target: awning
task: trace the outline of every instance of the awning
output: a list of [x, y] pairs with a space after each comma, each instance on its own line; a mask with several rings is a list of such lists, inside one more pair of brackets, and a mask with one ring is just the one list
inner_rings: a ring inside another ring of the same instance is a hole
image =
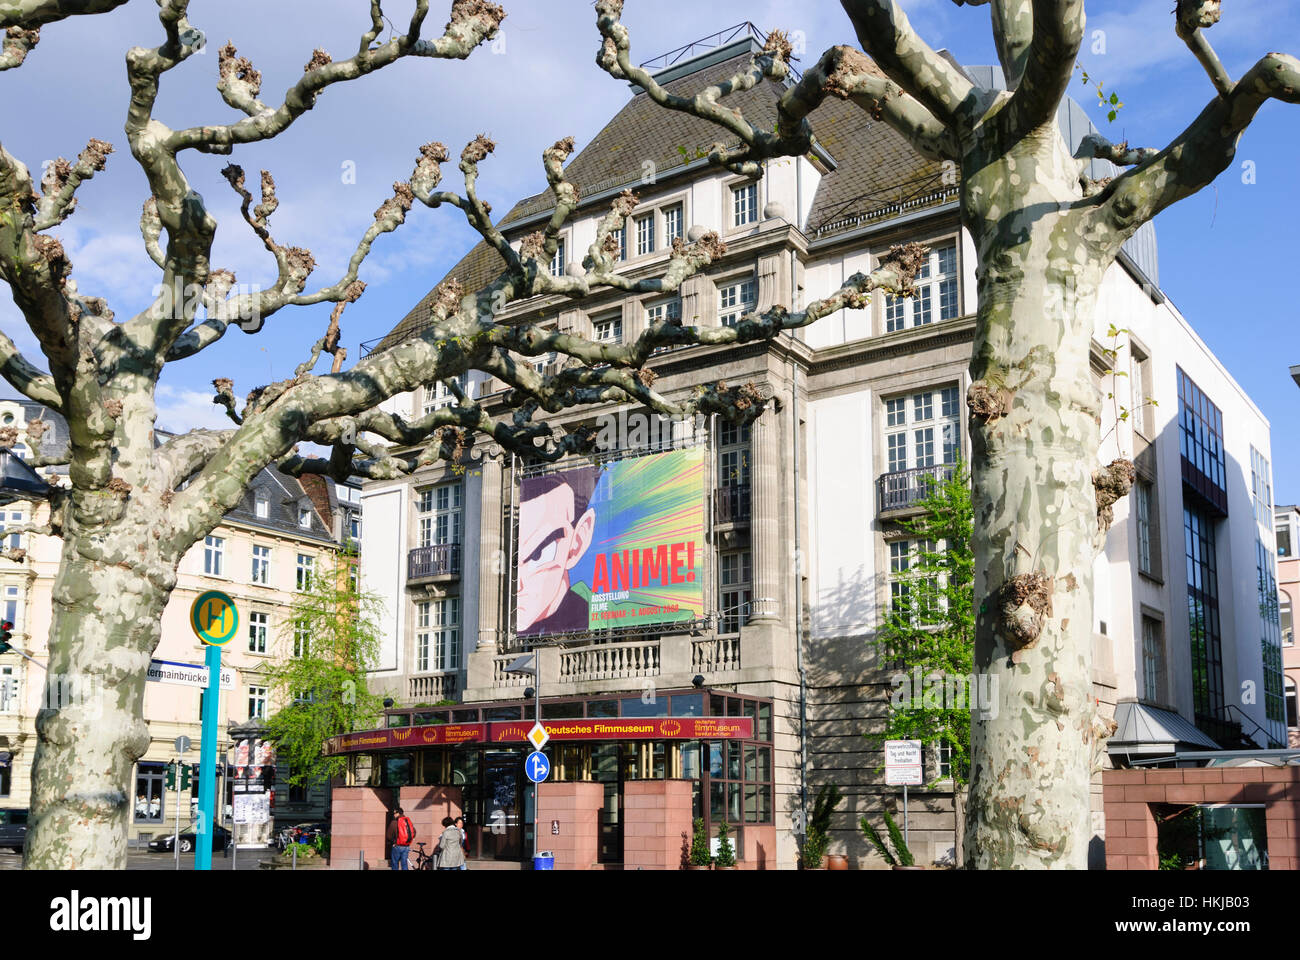
[[1176, 712], [1131, 701], [1117, 703], [1115, 715], [1117, 730], [1106, 743], [1110, 754], [1133, 755], [1172, 754], [1182, 746], [1220, 751], [1221, 746]]

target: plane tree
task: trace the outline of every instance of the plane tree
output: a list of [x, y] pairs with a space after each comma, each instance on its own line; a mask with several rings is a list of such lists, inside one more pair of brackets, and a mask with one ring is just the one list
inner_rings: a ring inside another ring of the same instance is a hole
[[[1104, 543], [1114, 504], [1132, 486], [1133, 466], [1124, 459], [1099, 468], [1100, 401], [1090, 379], [1089, 354], [1099, 287], [1126, 240], [1161, 211], [1207, 186], [1233, 162], [1239, 138], [1268, 101], [1300, 102], [1300, 60], [1282, 53], [1266, 53], [1238, 79], [1230, 75], [1206, 34], [1221, 18], [1221, 0], [1177, 0], [1171, 25], [1209, 77], [1205, 106], [1183, 131], [1163, 148], [1116, 143], [1093, 133], [1071, 154], [1057, 120], [1085, 33], [1085, 0], [953, 0], [957, 5], [986, 6], [1007, 89], [986, 89], [924, 41], [896, 0], [840, 0], [862, 47], [834, 46], [781, 95], [775, 129], [758, 129], [724, 103], [726, 93], [784, 75], [766, 62], [694, 96], [673, 95], [632, 62], [622, 0], [596, 3], [602, 42], [596, 62], [615, 77], [639, 84], [659, 105], [711, 121], [726, 135], [707, 152], [714, 162], [742, 175], [761, 176], [764, 160], [806, 153], [814, 140], [808, 118], [829, 96], [847, 99], [900, 134], [923, 156], [953, 163], [960, 176], [960, 216], [975, 245], [978, 305], [967, 400], [972, 448], [976, 620], [974, 669], [997, 683], [999, 709], [972, 715], [970, 787], [965, 845], [967, 866], [982, 868], [1084, 868], [1090, 834], [1088, 782], [1111, 722], [1099, 717], [1091, 683], [1093, 563]], [[1109, 161], [1122, 171], [1111, 179], [1088, 176], [1093, 158]], [[777, 31], [768, 40], [776, 62], [789, 57], [789, 42]]]

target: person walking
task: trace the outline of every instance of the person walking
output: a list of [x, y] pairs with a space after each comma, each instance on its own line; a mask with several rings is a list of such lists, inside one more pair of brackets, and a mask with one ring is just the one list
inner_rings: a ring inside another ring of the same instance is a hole
[[464, 834], [456, 825], [452, 817], [448, 816], [443, 818], [442, 823], [444, 828], [435, 851], [439, 857], [437, 870], [459, 870], [464, 868], [465, 860], [463, 845]]
[[416, 831], [413, 824], [409, 818], [405, 816], [402, 808], [399, 806], [394, 809], [394, 817], [388, 828], [387, 839], [391, 843], [390, 864], [392, 870], [409, 870], [408, 856], [410, 846], [416, 835]]
[[464, 817], [455, 817], [454, 824], [461, 833], [462, 837], [462, 845], [465, 861], [461, 865], [460, 870], [468, 870], [467, 860], [469, 853], [469, 845], [467, 831], [465, 825]]

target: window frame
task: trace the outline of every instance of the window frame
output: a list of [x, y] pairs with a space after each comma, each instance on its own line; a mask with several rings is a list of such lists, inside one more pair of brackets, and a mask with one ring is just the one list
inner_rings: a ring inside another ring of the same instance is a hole
[[[962, 283], [962, 246], [959, 235], [948, 235], [925, 242], [931, 249], [914, 283], [916, 294], [910, 298], [895, 297], [888, 294], [882, 299], [881, 331], [885, 334], [900, 332], [960, 318], [963, 314]], [[946, 252], [952, 251], [951, 272], [943, 270]], [[951, 301], [951, 315], [945, 315]]]
[[270, 619], [269, 612], [261, 610], [249, 611], [248, 620], [248, 653], [263, 655], [268, 654], [268, 638], [270, 634]]
[[[904, 473], [910, 470], [951, 466], [964, 459], [962, 427], [962, 394], [959, 382], [920, 385], [904, 393], [881, 397], [881, 456], [882, 474]], [[917, 401], [925, 397], [925, 406], [919, 407]], [[901, 466], [895, 451], [901, 450]], [[929, 411], [925, 417], [919, 416], [919, 411]], [[923, 457], [920, 452], [923, 446], [928, 450]], [[928, 436], [922, 437], [923, 431], [930, 431]]]
[[[743, 316], [756, 310], [758, 298], [758, 282], [757, 275], [751, 272], [715, 282], [718, 312], [717, 319], [717, 326], [736, 327]], [[727, 304], [728, 294], [734, 290], [735, 302]], [[745, 287], [750, 288], [751, 293], [750, 297], [745, 296]]]
[[[729, 215], [727, 219], [729, 229], [736, 230], [751, 228], [761, 221], [761, 211], [758, 206], [759, 196], [758, 180], [743, 179], [729, 182]], [[749, 193], [750, 195], [744, 209], [746, 219], [741, 219], [741, 193]]]
[[[249, 714], [248, 719], [265, 719], [269, 708], [269, 687], [250, 684], [248, 688], [248, 700]], [[260, 696], [254, 692], [260, 690]]]
[[[250, 583], [254, 585], [271, 586], [270, 572], [273, 550], [271, 546], [254, 542], [251, 546], [251, 555]], [[259, 551], [265, 551], [264, 556], [259, 556]], [[259, 570], [263, 576], [258, 576]]]
[[308, 592], [311, 588], [311, 582], [315, 576], [315, 555], [298, 553], [296, 557], [295, 574], [295, 592]]
[[204, 543], [203, 573], [207, 576], [223, 578], [225, 538], [209, 534], [205, 536]]

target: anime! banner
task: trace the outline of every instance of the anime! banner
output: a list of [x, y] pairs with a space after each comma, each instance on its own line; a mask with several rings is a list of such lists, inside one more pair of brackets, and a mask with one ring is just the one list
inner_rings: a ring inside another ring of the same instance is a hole
[[520, 637], [599, 631], [616, 627], [650, 626], [702, 618], [704, 602], [705, 449], [698, 447], [559, 471], [525, 479], [521, 483], [515, 629]]

